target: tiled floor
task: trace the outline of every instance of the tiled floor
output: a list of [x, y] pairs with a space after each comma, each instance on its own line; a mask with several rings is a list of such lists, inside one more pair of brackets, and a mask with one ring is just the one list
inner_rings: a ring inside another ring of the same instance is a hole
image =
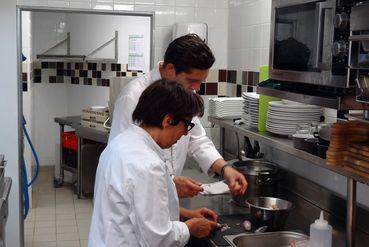
[[53, 177], [54, 173], [52, 169], [46, 169], [41, 172], [33, 188], [33, 203], [34, 207], [30, 210], [29, 214], [25, 222], [25, 247], [83, 247], [87, 246], [87, 242], [92, 212], [92, 199], [78, 199], [69, 186], [54, 189], [53, 184]]

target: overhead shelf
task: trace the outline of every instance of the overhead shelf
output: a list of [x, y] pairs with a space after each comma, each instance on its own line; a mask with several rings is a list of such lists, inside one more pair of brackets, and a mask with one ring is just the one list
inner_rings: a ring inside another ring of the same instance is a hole
[[[37, 55], [37, 59], [46, 59], [61, 60], [84, 61], [90, 61], [90, 62], [94, 61], [107, 62], [116, 63], [118, 60], [118, 31], [115, 31], [115, 34], [113, 38], [101, 45], [97, 48], [88, 54], [86, 55], [71, 55], [70, 52], [70, 32], [67, 33], [67, 37], [50, 48], [41, 54]], [[91, 57], [95, 54], [113, 42], [114, 42], [114, 58], [97, 58]], [[64, 44], [66, 44], [67, 48], [66, 54], [48, 54], [48, 53]]]

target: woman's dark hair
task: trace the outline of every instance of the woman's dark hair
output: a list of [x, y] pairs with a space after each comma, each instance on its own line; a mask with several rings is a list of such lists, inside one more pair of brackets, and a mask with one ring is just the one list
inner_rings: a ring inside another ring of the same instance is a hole
[[170, 82], [163, 80], [158, 80], [145, 89], [141, 95], [138, 103], [132, 115], [132, 121], [154, 127], [162, 127], [162, 121], [167, 114], [173, 116], [173, 125], [176, 125], [181, 120], [185, 118], [191, 118], [195, 116], [202, 116], [204, 112], [203, 100], [199, 95], [185, 88], [181, 84], [174, 82]]
[[165, 53], [164, 58], [164, 66], [170, 63], [174, 64], [176, 74], [182, 73], [180, 72], [190, 73], [192, 69], [206, 70], [210, 68], [215, 62], [215, 58], [211, 50], [206, 44], [198, 35], [194, 34], [187, 34], [176, 39], [170, 43]]

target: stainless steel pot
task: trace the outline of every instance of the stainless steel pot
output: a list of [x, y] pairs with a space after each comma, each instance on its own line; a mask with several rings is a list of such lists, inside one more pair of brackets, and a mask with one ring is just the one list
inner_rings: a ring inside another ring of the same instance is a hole
[[285, 223], [290, 212], [294, 207], [292, 203], [286, 200], [281, 199], [272, 197], [256, 197], [252, 198], [246, 199], [246, 203], [250, 206], [251, 220], [255, 227], [268, 226], [268, 231], [276, 231], [283, 230]]
[[237, 205], [242, 206], [249, 207], [246, 203], [246, 199], [251, 197], [266, 196], [276, 196], [278, 191], [277, 168], [269, 162], [260, 160], [254, 160], [240, 161], [236, 160], [230, 162], [236, 170], [242, 173], [245, 177], [248, 183], [247, 189], [244, 195], [238, 196], [232, 196], [233, 200]]

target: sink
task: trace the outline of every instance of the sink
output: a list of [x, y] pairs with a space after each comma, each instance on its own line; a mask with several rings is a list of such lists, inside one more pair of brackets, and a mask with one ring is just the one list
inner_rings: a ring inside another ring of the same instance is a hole
[[236, 235], [229, 235], [223, 236], [231, 246], [236, 247], [244, 247], [248, 246], [259, 247], [290, 247], [292, 242], [297, 242], [307, 240], [310, 238], [308, 236], [297, 232], [287, 231], [281, 231], [279, 232], [257, 233], [253, 234], [249, 234], [245, 233]]

